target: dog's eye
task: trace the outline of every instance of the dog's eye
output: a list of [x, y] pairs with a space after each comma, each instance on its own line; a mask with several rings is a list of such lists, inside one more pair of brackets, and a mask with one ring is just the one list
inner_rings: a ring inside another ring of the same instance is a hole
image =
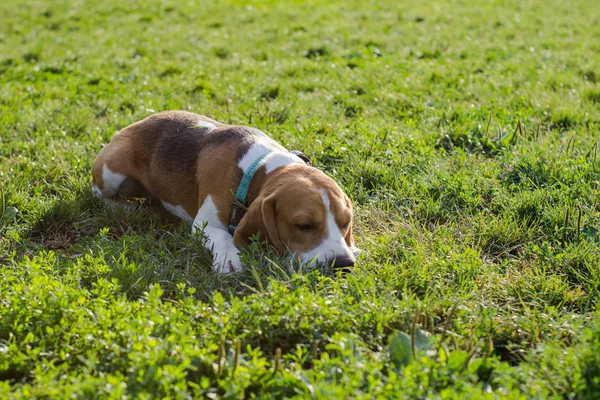
[[344, 230], [344, 231], [348, 229], [350, 223], [348, 223], [350, 222], [346, 223], [343, 225], [342, 226], [342, 230]]
[[295, 225], [297, 229], [303, 232], [309, 232], [313, 230], [314, 230], [314, 225], [310, 223], [296, 223]]

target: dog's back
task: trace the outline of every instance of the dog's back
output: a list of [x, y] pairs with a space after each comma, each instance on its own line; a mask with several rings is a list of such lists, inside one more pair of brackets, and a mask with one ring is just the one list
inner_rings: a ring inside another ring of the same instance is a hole
[[[268, 143], [271, 147], [284, 149], [260, 130], [249, 127], [223, 124], [198, 114], [184, 111], [167, 111], [150, 116], [123, 129], [114, 136], [108, 145], [103, 148], [97, 157], [92, 168], [93, 182], [96, 191], [104, 197], [119, 195], [134, 197], [156, 197], [167, 203], [174, 201], [173, 196], [186, 199], [185, 209], [192, 210], [198, 207], [198, 174], [212, 173], [206, 170], [207, 160], [225, 157], [231, 158], [231, 162], [221, 164], [231, 166], [233, 174], [242, 176], [236, 165], [236, 160], [246, 153], [252, 144], [257, 142]], [[201, 156], [204, 161], [204, 167], [197, 162]]]

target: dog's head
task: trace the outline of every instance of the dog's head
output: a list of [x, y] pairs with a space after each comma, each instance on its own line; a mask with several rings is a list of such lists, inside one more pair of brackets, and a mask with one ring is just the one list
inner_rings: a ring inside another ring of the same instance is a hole
[[353, 213], [350, 199], [334, 181], [318, 169], [296, 164], [281, 168], [268, 176], [258, 198], [253, 201], [246, 214], [242, 219], [234, 234], [234, 244], [239, 247], [249, 245], [249, 238], [259, 232], [261, 238], [266, 237], [271, 244], [281, 251], [286, 247], [297, 255], [304, 264], [315, 260], [322, 263], [332, 263], [336, 267], [345, 267], [352, 266], [359, 251], [354, 245], [352, 233], [352, 223]]

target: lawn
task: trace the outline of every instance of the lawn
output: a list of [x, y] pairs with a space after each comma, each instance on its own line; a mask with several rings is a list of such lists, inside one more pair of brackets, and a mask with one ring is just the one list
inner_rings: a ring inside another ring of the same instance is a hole
[[[598, 140], [600, 136], [600, 17], [596, 0], [559, 1], [465, 0], [438, 1], [221, 1], [13, 0], [0, 3], [0, 398], [255, 398], [581, 398], [600, 398], [600, 217]], [[261, 250], [259, 242], [244, 251], [245, 271], [227, 276], [215, 276], [201, 235], [190, 235], [190, 226], [148, 202], [109, 206], [92, 197], [90, 166], [96, 154], [119, 129], [150, 114], [169, 109], [191, 110], [225, 122], [260, 127], [288, 148], [300, 150], [343, 187], [355, 204], [355, 237], [362, 252], [354, 269], [345, 275], [325, 268], [305, 269], [288, 256]]]

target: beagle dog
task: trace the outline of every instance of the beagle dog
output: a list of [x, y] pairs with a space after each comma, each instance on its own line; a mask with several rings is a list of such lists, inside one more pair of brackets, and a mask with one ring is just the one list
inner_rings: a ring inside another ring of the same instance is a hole
[[92, 190], [98, 197], [109, 198], [117, 196], [158, 198], [168, 211], [192, 224], [194, 232], [200, 229], [206, 238], [206, 247], [213, 251], [215, 271], [222, 273], [240, 271], [242, 267], [238, 249], [249, 244], [252, 236], [259, 234], [260, 239], [266, 239], [280, 252], [286, 248], [294, 252], [302, 263], [309, 264], [315, 261], [339, 267], [352, 266], [359, 251], [354, 245], [352, 230], [352, 206], [349, 198], [334, 181], [318, 169], [307, 165], [301, 154], [288, 151], [261, 131], [251, 127], [227, 125], [197, 114], [183, 111], [168, 111], [152, 115], [121, 130], [111, 140], [99, 153], [92, 166]]

